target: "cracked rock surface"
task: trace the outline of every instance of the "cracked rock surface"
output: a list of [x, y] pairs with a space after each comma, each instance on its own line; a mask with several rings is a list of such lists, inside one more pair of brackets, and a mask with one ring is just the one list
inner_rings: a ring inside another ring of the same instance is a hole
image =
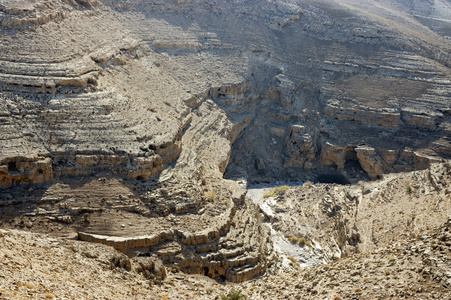
[[[174, 1], [152, 0], [0, 0], [0, 227], [6, 229], [0, 233], [0, 298], [46, 297], [75, 298], [213, 298], [237, 288], [253, 299], [330, 298], [449, 297], [447, 238], [450, 194], [451, 120], [451, 4], [447, 1], [261, 0], [185, 0]], [[274, 186], [286, 180], [304, 185], [265, 189], [269, 197], [247, 198], [246, 183]], [[274, 235], [294, 249], [291, 256], [280, 251]], [[43, 260], [45, 248], [50, 251], [48, 264]]]

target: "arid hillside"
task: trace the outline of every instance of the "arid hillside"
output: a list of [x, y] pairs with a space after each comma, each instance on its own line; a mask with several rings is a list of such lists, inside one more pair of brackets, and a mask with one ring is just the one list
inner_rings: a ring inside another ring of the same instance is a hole
[[251, 299], [305, 298], [366, 299], [402, 297], [449, 298], [449, 242], [447, 237], [451, 199], [451, 1], [257, 0], [0, 0], [0, 230], [0, 296], [9, 299], [43, 297], [106, 299], [213, 298], [239, 289]]

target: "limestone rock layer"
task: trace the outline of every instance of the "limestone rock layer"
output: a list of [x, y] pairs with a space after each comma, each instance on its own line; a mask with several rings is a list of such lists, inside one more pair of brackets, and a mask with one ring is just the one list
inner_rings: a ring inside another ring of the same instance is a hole
[[431, 162], [447, 160], [451, 155], [451, 43], [449, 39], [451, 7], [447, 1], [435, 1], [425, 10], [421, 1], [383, 1], [383, 6], [371, 1], [311, 1], [307, 0], [259, 1], [59, 0], [20, 1], [2, 0], [0, 6], [0, 201], [3, 212], [11, 215], [10, 224], [24, 212], [30, 223], [17, 223], [43, 232], [47, 225], [65, 235], [80, 231], [79, 238], [109, 244], [123, 251], [131, 251], [137, 255], [156, 254], [165, 263], [187, 271], [239, 282], [262, 274], [271, 260], [272, 248], [254, 207], [244, 201], [245, 191], [237, 183], [223, 178], [261, 182], [285, 179], [336, 180], [352, 181], [381, 178], [386, 173], [428, 168]]

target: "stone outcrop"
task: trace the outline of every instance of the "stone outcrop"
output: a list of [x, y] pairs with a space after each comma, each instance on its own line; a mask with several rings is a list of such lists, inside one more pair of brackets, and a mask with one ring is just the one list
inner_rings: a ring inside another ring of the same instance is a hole
[[442, 192], [442, 191], [446, 194], [450, 194], [451, 192], [448, 187], [449, 183], [449, 181], [451, 178], [451, 166], [449, 162], [446, 163], [434, 164], [429, 168], [428, 173], [428, 178], [430, 181], [432, 185], [438, 192]]
[[155, 255], [166, 264], [180, 269], [185, 272], [193, 274], [200, 274], [214, 278], [220, 278], [234, 282], [240, 282], [264, 273], [271, 260], [272, 250], [269, 240], [269, 232], [258, 220], [256, 207], [248, 202], [245, 207], [236, 209], [234, 204], [217, 220], [218, 225], [214, 228], [208, 228], [199, 232], [188, 232], [177, 229], [158, 233], [150, 236], [130, 237], [115, 237], [79, 232], [77, 236], [80, 240], [108, 245], [131, 255], [138, 255], [137, 261], [143, 260], [142, 256]]
[[342, 106], [342, 103], [335, 103], [331, 101], [326, 104], [326, 108], [324, 110], [325, 114], [332, 118], [339, 120], [352, 121], [358, 121], [365, 124], [374, 126], [393, 127], [397, 127], [401, 125], [401, 116], [399, 112], [395, 110], [376, 110], [376, 111], [371, 108], [357, 107], [351, 107], [347, 108]]
[[20, 184], [24, 185], [29, 184], [41, 184], [50, 181], [53, 177], [52, 161], [50, 158], [36, 157], [9, 157], [11, 158], [6, 158], [0, 161], [0, 187], [7, 187]]
[[317, 152], [317, 148], [314, 142], [314, 137], [306, 130], [305, 126], [301, 125], [292, 125], [290, 128], [289, 138], [287, 138], [287, 152], [290, 153], [291, 160], [285, 164], [288, 165], [286, 166], [304, 168], [308, 169], [312, 165], [315, 158]]
[[145, 278], [160, 281], [164, 280], [167, 276], [167, 274], [165, 266], [164, 266], [162, 261], [155, 257], [150, 258], [146, 257], [139, 257], [135, 259], [137, 265], [136, 270], [137, 273], [142, 273]]

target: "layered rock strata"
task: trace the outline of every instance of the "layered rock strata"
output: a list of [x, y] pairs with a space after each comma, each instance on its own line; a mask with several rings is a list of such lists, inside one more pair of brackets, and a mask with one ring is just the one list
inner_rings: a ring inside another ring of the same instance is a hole
[[396, 9], [384, 9], [370, 1], [271, 1], [113, 1], [76, 0], [58, 1], [5, 1], [0, 4], [1, 36], [0, 75], [0, 175], [2, 222], [39, 231], [51, 230], [67, 235], [81, 231], [80, 238], [108, 243], [120, 249], [148, 255], [156, 254], [166, 263], [186, 271], [234, 281], [241, 281], [263, 273], [270, 259], [271, 246], [251, 204], [243, 204], [244, 189], [223, 177], [264, 180], [342, 178], [346, 181], [381, 178], [386, 173], [428, 168], [429, 163], [448, 159], [450, 155], [450, 43], [446, 35], [446, 21], [434, 26], [431, 20], [444, 16], [436, 11], [451, 12], [441, 1], [430, 5], [436, 7], [420, 20], [410, 13], [412, 5], [398, 1]]
[[130, 255], [146, 256], [157, 255], [163, 262], [187, 273], [204, 275], [212, 278], [237, 282], [247, 280], [264, 273], [271, 258], [272, 250], [267, 229], [258, 222], [257, 214], [258, 212], [252, 204], [248, 203], [237, 210], [233, 205], [219, 220], [217, 227], [209, 228], [199, 232], [192, 233], [176, 229], [149, 236], [131, 237], [117, 237], [105, 236], [80, 232], [77, 237], [82, 240], [111, 246]]

